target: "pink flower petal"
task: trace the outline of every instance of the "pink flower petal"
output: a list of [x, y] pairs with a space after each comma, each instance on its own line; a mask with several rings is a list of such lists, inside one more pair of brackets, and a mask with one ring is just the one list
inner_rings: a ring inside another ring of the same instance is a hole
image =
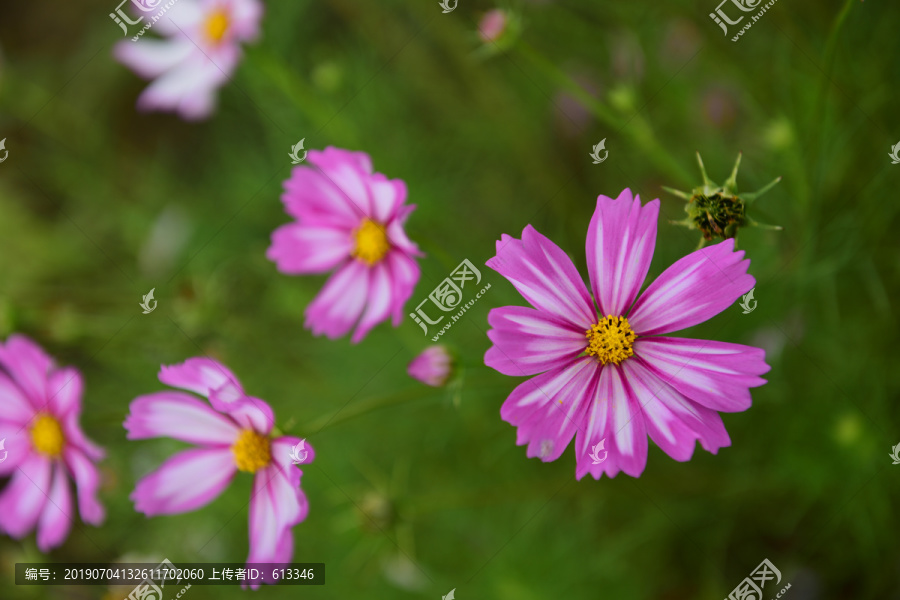
[[487, 321], [492, 328], [486, 333], [494, 345], [485, 353], [485, 364], [506, 375], [515, 376], [532, 375], [562, 367], [574, 361], [576, 357], [584, 351], [587, 344], [585, 332], [560, 319], [537, 310], [525, 307], [509, 306], [490, 310]]
[[[354, 204], [336, 185], [317, 169], [306, 165], [294, 166], [289, 178], [284, 183], [284, 192], [281, 197], [287, 213], [304, 225], [328, 227], [344, 230], [349, 232], [358, 227], [364, 215], [359, 207]], [[315, 156], [318, 152], [310, 149], [307, 156]]]
[[158, 377], [161, 383], [188, 390], [206, 397], [214, 390], [220, 390], [228, 384], [231, 397], [238, 398], [243, 395], [243, 390], [237, 377], [226, 367], [217, 361], [206, 358], [191, 358], [182, 363], [168, 366], [162, 365]]
[[734, 239], [728, 239], [718, 244], [700, 249], [680, 259], [664, 271], [645, 291], [637, 301], [628, 317], [632, 329], [640, 336], [662, 334], [683, 329], [703, 322], [718, 314], [755, 286], [755, 279], [747, 273], [750, 259], [743, 260], [744, 251], [734, 251]]
[[60, 420], [66, 443], [79, 449], [87, 455], [91, 460], [98, 461], [105, 457], [105, 450], [86, 437], [79, 423], [80, 415], [76, 412], [70, 412]]
[[3, 373], [0, 373], [0, 406], [2, 406], [2, 411], [0, 411], [0, 421], [19, 424], [20, 426], [29, 423], [39, 407], [33, 406], [31, 401], [26, 397], [19, 385]]
[[404, 306], [411, 296], [421, 274], [418, 264], [415, 260], [401, 252], [390, 251], [385, 259], [386, 263], [391, 275], [392, 297], [392, 323], [394, 327], [399, 326], [405, 316], [404, 311]]
[[365, 311], [351, 338], [351, 343], [359, 343], [375, 325], [387, 319], [393, 306], [393, 288], [389, 268], [386, 263], [381, 262], [369, 268], [367, 275], [369, 280]]
[[331, 270], [350, 257], [354, 247], [352, 232], [346, 229], [324, 226], [307, 226], [294, 222], [279, 227], [272, 234], [272, 243], [266, 254], [267, 258], [275, 263], [279, 271], [288, 274], [308, 274], [321, 273]]
[[[256, 473], [250, 504], [249, 530], [250, 534], [250, 550], [247, 562], [289, 563], [293, 553], [293, 541], [291, 528], [305, 518], [308, 511], [308, 505], [304, 494], [299, 489], [299, 471], [294, 467], [286, 467], [282, 460]], [[276, 456], [281, 456], [296, 438], [280, 438]]]
[[321, 291], [305, 311], [306, 319], [305, 325], [316, 335], [325, 335], [333, 340], [349, 332], [364, 310], [368, 291], [368, 267], [360, 261], [354, 260], [347, 263], [329, 279]]
[[236, 471], [234, 456], [230, 448], [211, 448], [186, 450], [175, 455], [169, 459], [157, 470], [140, 480], [130, 497], [135, 503], [135, 510], [150, 516], [188, 512], [206, 505], [219, 496], [231, 481]]
[[217, 392], [213, 392], [210, 397], [213, 407], [227, 413], [242, 429], [251, 429], [263, 435], [269, 435], [274, 425], [274, 414], [269, 404], [258, 398], [246, 396], [237, 401], [225, 402], [219, 400]]
[[[584, 475], [589, 474], [596, 479], [600, 479], [602, 472], [613, 478], [620, 470], [633, 477], [639, 477], [646, 465], [648, 446], [646, 429], [640, 405], [623, 377], [620, 366], [610, 364], [603, 367], [587, 416], [587, 428], [579, 431], [576, 440], [576, 478], [580, 480]], [[603, 441], [607, 459], [595, 465], [589, 455], [593, 447]]]
[[680, 461], [688, 460], [692, 456], [695, 440], [699, 440], [703, 448], [715, 454], [719, 448], [729, 446], [730, 439], [718, 413], [691, 401], [651, 373], [641, 361], [627, 360], [621, 366], [637, 401], [642, 407], [642, 411], [651, 437], [663, 450], [673, 458]]
[[133, 70], [138, 76], [147, 79], [155, 78], [175, 67], [186, 60], [195, 51], [195, 47], [186, 37], [178, 40], [166, 40], [142, 39], [136, 43], [128, 39], [118, 42], [113, 49], [114, 59]]
[[30, 431], [27, 427], [27, 423], [15, 423], [8, 421], [0, 420], [0, 438], [3, 442], [4, 449], [0, 451], [0, 459], [4, 459], [0, 464], [0, 477], [9, 476], [15, 472], [19, 466], [26, 462], [33, 452]]
[[660, 200], [655, 200], [642, 207], [639, 196], [632, 197], [631, 190], [625, 189], [616, 200], [600, 194], [588, 231], [586, 245], [587, 263], [592, 289], [602, 315], [624, 316], [637, 296], [649, 269], [655, 245]]
[[443, 345], [434, 345], [428, 347], [409, 363], [407, 370], [409, 376], [430, 386], [437, 387], [444, 386], [452, 372], [453, 362], [452, 357]]
[[750, 408], [752, 400], [749, 388], [763, 385], [766, 381], [759, 376], [769, 371], [770, 367], [765, 362], [765, 350], [744, 345], [713, 341], [665, 337], [652, 338], [639, 338], [634, 345], [634, 353], [653, 374], [691, 400], [713, 410], [724, 412], [739, 412]]
[[70, 446], [65, 449], [63, 456], [66, 464], [75, 482], [80, 515], [83, 521], [99, 526], [105, 518], [105, 511], [97, 496], [101, 481], [99, 472], [89, 458], [82, 451]]
[[45, 457], [33, 452], [13, 475], [12, 479], [0, 494], [0, 530], [16, 539], [22, 538], [34, 528], [46, 503], [51, 481], [51, 461]]
[[81, 400], [83, 392], [83, 380], [78, 370], [70, 367], [54, 370], [48, 380], [48, 410], [58, 418], [72, 414], [77, 417], [81, 411]]
[[240, 434], [240, 429], [235, 422], [215, 410], [207, 404], [184, 392], [170, 391], [162, 391], [138, 397], [132, 401], [129, 413], [124, 423], [128, 439], [143, 439], [159, 437], [168, 437], [193, 444], [213, 446], [231, 446]]
[[355, 152], [332, 147], [328, 147], [321, 151], [310, 150], [308, 154], [308, 162], [318, 169], [319, 173], [333, 185], [356, 215], [368, 217], [374, 217], [375, 213], [367, 181], [372, 173], [372, 165], [370, 157], [365, 152]]
[[54, 473], [52, 482], [45, 505], [39, 519], [37, 529], [37, 547], [43, 553], [47, 553], [53, 548], [61, 545], [69, 533], [73, 519], [73, 507], [72, 496], [66, 471], [62, 463], [56, 462], [53, 468]]
[[44, 352], [42, 348], [23, 335], [13, 334], [7, 340], [5, 344], [0, 345], [0, 364], [9, 374], [36, 410], [40, 410], [46, 407], [48, 397], [47, 390], [47, 377], [53, 366], [53, 359]]
[[554, 461], [562, 454], [583, 421], [586, 408], [591, 400], [596, 385], [597, 363], [594, 359], [585, 357], [574, 361], [567, 367], [556, 369], [528, 380], [516, 387], [501, 407], [501, 418], [517, 428], [517, 445], [528, 444], [527, 457], [540, 457], [543, 462]]
[[399, 179], [388, 180], [383, 174], [375, 173], [367, 180], [372, 200], [373, 209], [371, 217], [382, 223], [387, 223], [395, 217], [407, 198], [407, 188], [405, 182]]
[[585, 331], [597, 321], [596, 312], [587, 290], [572, 261], [558, 246], [529, 225], [524, 229], [521, 241], [504, 234], [497, 243], [497, 255], [487, 261], [487, 265], [508, 279], [528, 302], [537, 309], [555, 316]]

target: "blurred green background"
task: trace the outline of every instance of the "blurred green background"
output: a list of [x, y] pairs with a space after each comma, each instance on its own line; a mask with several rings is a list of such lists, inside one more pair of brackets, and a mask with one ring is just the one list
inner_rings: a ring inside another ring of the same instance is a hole
[[[131, 588], [13, 586], [13, 564], [26, 561], [244, 561], [250, 477], [243, 475], [212, 505], [187, 515], [145, 519], [127, 499], [136, 481], [181, 447], [170, 440], [127, 442], [121, 425], [131, 398], [159, 389], [157, 367], [207, 353], [232, 368], [250, 394], [271, 402], [281, 426], [311, 441], [318, 456], [302, 477], [312, 510], [295, 531], [295, 561], [327, 563], [325, 587], [263, 587], [260, 598], [439, 598], [455, 587], [458, 599], [722, 599], [766, 557], [781, 570], [788, 600], [900, 598], [900, 519], [891, 507], [900, 493], [900, 466], [890, 465], [890, 447], [900, 442], [900, 350], [897, 333], [899, 168], [886, 155], [900, 137], [900, 11], [881, 2], [779, 1], [735, 44], [708, 17], [717, 0], [660, 2], [537, 1], [504, 6], [521, 17], [521, 37], [504, 52], [487, 52], [477, 34], [477, 22], [494, 4], [461, 0], [454, 12], [443, 15], [437, 1], [268, 0], [261, 38], [246, 54], [211, 120], [191, 125], [170, 114], [137, 114], [133, 104], [146, 83], [110, 58], [120, 30], [108, 19], [115, 0], [61, 2], [4, 3], [0, 28], [0, 132], [10, 156], [0, 167], [0, 333], [24, 332], [86, 377], [83, 427], [108, 450], [101, 496], [109, 515], [100, 529], [77, 523], [65, 544], [45, 558], [37, 552], [33, 535], [20, 542], [0, 537], [0, 598], [122, 598]], [[701, 151], [711, 177], [721, 183], [742, 150], [739, 190], [755, 190], [780, 174], [785, 178], [752, 209], [759, 220], [784, 226], [784, 232], [744, 230], [738, 241], [751, 259], [759, 308], [745, 316], [736, 305], [684, 335], [762, 346], [772, 369], [747, 412], [722, 415], [733, 443], [714, 456], [698, 448], [690, 463], [675, 462], [653, 445], [642, 477], [576, 481], [572, 448], [553, 464], [527, 459], [499, 407], [519, 380], [484, 367], [488, 310], [525, 301], [497, 273], [481, 269], [492, 289], [442, 338], [460, 357], [463, 379], [454, 389], [430, 389], [406, 376], [406, 364], [430, 342], [409, 318], [398, 330], [381, 324], [359, 345], [313, 337], [303, 326], [303, 312], [326, 278], [284, 276], [264, 257], [271, 231], [289, 220], [278, 199], [291, 167], [287, 152], [302, 137], [307, 149], [331, 145], [369, 152], [377, 171], [406, 181], [415, 210], [406, 230], [427, 254], [410, 310], [464, 258], [483, 266], [501, 233], [518, 236], [529, 222], [562, 247], [585, 275], [584, 239], [598, 193], [615, 196], [626, 187], [663, 205], [650, 279], [696, 246], [699, 233], [665, 224], [683, 217], [683, 201], [660, 190], [663, 184], [685, 190], [700, 183], [693, 152]], [[191, 587], [187, 599], [230, 598], [251, 594], [236, 587]], [[153, 287], [160, 308], [143, 316], [137, 303]], [[610, 158], [595, 166], [587, 153], [604, 137]]]

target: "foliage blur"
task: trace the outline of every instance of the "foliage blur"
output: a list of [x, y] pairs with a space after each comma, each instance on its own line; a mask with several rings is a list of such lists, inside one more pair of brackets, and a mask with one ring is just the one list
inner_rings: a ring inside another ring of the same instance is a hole
[[[145, 519], [128, 498], [136, 481], [181, 446], [169, 440], [127, 442], [121, 425], [132, 397], [160, 389], [157, 367], [207, 353], [231, 367], [251, 394], [271, 402], [281, 428], [311, 440], [318, 457], [302, 476], [312, 510], [295, 531], [295, 561], [327, 563], [324, 587], [266, 587], [254, 594], [267, 598], [437, 598], [456, 587], [456, 597], [507, 600], [561, 598], [674, 599], [723, 598], [766, 557], [781, 570], [790, 600], [900, 598], [900, 519], [890, 506], [900, 496], [900, 470], [887, 455], [900, 440], [900, 349], [897, 332], [899, 167], [886, 154], [900, 138], [898, 13], [877, 2], [795, 0], [778, 2], [735, 44], [708, 17], [717, 0], [613, 3], [537, 0], [513, 5], [520, 32], [502, 51], [490, 52], [476, 34], [478, 19], [495, 5], [464, 0], [448, 15], [434, 1], [267, 0], [262, 39], [247, 51], [213, 118], [193, 125], [171, 115], [136, 113], [134, 102], [145, 83], [110, 57], [121, 31], [108, 19], [116, 1], [4, 3], [0, 25], [0, 131], [10, 155], [0, 168], [0, 334], [25, 333], [86, 376], [83, 427], [109, 451], [103, 466], [107, 521], [100, 529], [77, 523], [64, 546], [42, 558], [31, 536], [20, 542], [0, 537], [0, 598], [121, 598], [129, 591], [90, 587], [15, 587], [13, 563], [42, 560], [95, 562], [169, 558], [173, 563], [245, 560], [250, 476], [241, 476], [215, 503], [188, 515]], [[700, 150], [710, 176], [721, 184], [740, 150], [739, 190], [756, 190], [780, 174], [784, 180], [755, 204], [753, 216], [784, 231], [743, 230], [738, 242], [752, 260], [758, 309], [745, 316], [737, 305], [684, 335], [762, 346], [772, 369], [747, 412], [723, 415], [733, 446], [679, 464], [653, 445], [642, 477], [576, 481], [573, 449], [551, 464], [528, 458], [498, 408], [519, 381], [485, 368], [487, 313], [493, 307], [525, 303], [510, 284], [485, 266], [481, 273], [492, 288], [442, 339], [460, 356], [462, 380], [453, 388], [433, 389], [408, 378], [405, 365], [430, 342], [409, 318], [397, 330], [382, 324], [359, 345], [313, 337], [303, 326], [303, 312], [326, 278], [284, 276], [264, 257], [272, 229], [289, 220], [278, 198], [291, 166], [286, 153], [302, 137], [307, 149], [331, 145], [367, 151], [378, 172], [406, 180], [415, 210], [406, 229], [427, 254], [413, 307], [465, 257], [482, 266], [502, 233], [518, 236], [529, 222], [567, 251], [585, 275], [584, 239], [598, 193], [615, 196], [626, 187], [663, 205], [650, 279], [695, 247], [700, 233], [666, 224], [684, 217], [682, 200], [660, 190], [700, 185], [694, 152]], [[188, 599], [235, 598], [251, 593], [236, 587], [191, 587]], [[137, 303], [153, 287], [160, 305], [144, 316]], [[592, 165], [590, 148], [605, 137], [609, 159]]]

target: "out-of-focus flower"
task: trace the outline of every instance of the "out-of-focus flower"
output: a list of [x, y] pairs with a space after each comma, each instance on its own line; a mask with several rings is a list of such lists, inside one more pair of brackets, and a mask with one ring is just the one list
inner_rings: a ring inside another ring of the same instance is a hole
[[483, 15], [478, 25], [478, 34], [480, 39], [484, 44], [480, 51], [482, 55], [489, 56], [504, 51], [513, 45], [521, 32], [521, 19], [519, 15], [511, 11], [500, 9], [492, 9]]
[[704, 120], [711, 124], [718, 129], [730, 129], [736, 120], [737, 112], [737, 100], [733, 92], [720, 86], [715, 86], [703, 92], [702, 99], [702, 112]]
[[409, 376], [433, 387], [441, 387], [446, 383], [452, 373], [453, 359], [451, 355], [443, 345], [434, 345], [427, 348], [409, 363], [408, 370]]
[[11, 480], [0, 495], [0, 531], [19, 540], [37, 527], [37, 547], [44, 553], [62, 544], [67, 537], [73, 521], [74, 507], [70, 479], [74, 481], [79, 513], [83, 521], [99, 526], [105, 518], [105, 512], [97, 497], [101, 477], [94, 463], [104, 458], [104, 451], [85, 436], [79, 424], [83, 383], [80, 373], [72, 367], [58, 368], [42, 348], [24, 335], [12, 335], [0, 348], [0, 439], [0, 476], [11, 476]]
[[702, 42], [702, 37], [695, 24], [689, 20], [680, 18], [671, 21], [667, 24], [659, 52], [660, 64], [670, 71], [677, 71], [683, 69], [688, 61], [694, 57], [699, 49]]
[[296, 166], [285, 183], [282, 198], [286, 210], [296, 221], [275, 229], [267, 255], [281, 272], [289, 274], [314, 274], [336, 270], [306, 311], [306, 325], [316, 335], [324, 335], [333, 339], [343, 336], [356, 326], [351, 339], [356, 344], [377, 324], [392, 316], [395, 328], [400, 324], [404, 315], [403, 306], [410, 297], [421, 273], [414, 257], [422, 256], [417, 247], [405, 234], [404, 223], [416, 205], [406, 205], [407, 187], [401, 179], [390, 180], [380, 173], [373, 173], [371, 159], [367, 154], [329, 147], [322, 151], [309, 150], [306, 165]]
[[745, 211], [757, 198], [769, 190], [781, 180], [780, 176], [756, 192], [738, 194], [736, 180], [742, 154], [739, 153], [731, 174], [724, 186], [720, 186], [708, 178], [701, 156], [698, 151], [697, 158], [703, 181], [702, 185], [695, 188], [689, 193], [662, 186], [665, 190], [687, 201], [685, 212], [689, 215], [681, 221], [673, 221], [674, 224], [700, 230], [701, 236], [698, 247], [715, 238], [730, 239], [736, 238], [739, 228], [750, 226], [780, 231], [782, 227], [769, 225], [758, 222], [748, 216]]
[[[222, 493], [238, 471], [254, 474], [249, 511], [250, 550], [247, 562], [290, 563], [293, 555], [293, 527], [305, 519], [308, 512], [308, 502], [300, 486], [302, 471], [292, 463], [292, 448], [301, 443], [300, 439], [288, 436], [272, 437], [274, 415], [269, 405], [260, 399], [247, 396], [238, 380], [224, 365], [208, 358], [192, 358], [180, 364], [162, 367], [158, 376], [162, 383], [207, 397], [209, 405], [188, 392], [168, 390], [136, 397], [124, 424], [130, 440], [167, 437], [198, 446], [174, 455], [157, 470], [140, 480], [131, 496], [137, 511], [150, 516], [185, 513], [206, 505]], [[303, 464], [311, 463], [314, 458], [313, 448], [305, 442]], [[267, 573], [264, 582], [274, 583]]]
[[[769, 370], [763, 350], [739, 344], [659, 336], [709, 320], [753, 287], [756, 280], [747, 273], [750, 261], [734, 250], [733, 239], [696, 251], [671, 265], [638, 297], [654, 251], [659, 205], [658, 199], [643, 207], [627, 188], [616, 200], [600, 195], [589, 227], [586, 248], [593, 301], [569, 256], [529, 225], [519, 240], [504, 234], [497, 244], [497, 255], [486, 263], [508, 279], [534, 308], [511, 306], [493, 309], [488, 316], [492, 346], [485, 355], [485, 364], [508, 376], [536, 376], [519, 385], [502, 405], [501, 417], [518, 428], [517, 445], [528, 444], [527, 455], [547, 462], [559, 458], [574, 436], [576, 443], [576, 477], [626, 474], [637, 477], [645, 470], [649, 437], [672, 458], [684, 462], [692, 457], [696, 440], [712, 454], [731, 443], [718, 412], [741, 412], [751, 405], [750, 389], [766, 382], [759, 376]], [[599, 461], [593, 458], [599, 449], [608, 453]]]
[[241, 44], [257, 38], [264, 7], [259, 0], [178, 0], [159, 20], [152, 24], [153, 30], [165, 36], [165, 40], [155, 39], [123, 40], [114, 47], [114, 57], [140, 76], [153, 81], [138, 98], [137, 106], [140, 110], [177, 112], [183, 119], [192, 120], [207, 118], [214, 110], [217, 90], [229, 80], [242, 55]]

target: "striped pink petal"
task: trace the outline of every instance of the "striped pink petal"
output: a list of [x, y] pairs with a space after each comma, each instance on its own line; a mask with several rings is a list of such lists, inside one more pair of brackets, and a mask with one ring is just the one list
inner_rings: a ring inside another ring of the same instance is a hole
[[163, 514], [177, 514], [197, 509], [211, 502], [228, 486], [236, 471], [233, 454], [230, 448], [204, 448], [183, 451], [170, 458], [157, 470], [140, 480], [131, 495], [136, 511], [152, 516]]
[[512, 306], [491, 309], [487, 321], [492, 328], [487, 335], [494, 345], [485, 353], [485, 364], [506, 375], [515, 376], [533, 375], [565, 366], [583, 352], [587, 344], [585, 332], [563, 320], [532, 308]]
[[586, 330], [596, 321], [596, 311], [584, 283], [571, 260], [558, 246], [529, 225], [524, 229], [521, 241], [504, 234], [496, 244], [497, 255], [487, 261], [487, 265], [508, 279], [529, 303], [537, 309], [559, 318], [576, 327]]
[[588, 231], [586, 244], [587, 264], [593, 293], [601, 314], [617, 316], [626, 314], [633, 303], [648, 273], [655, 246], [659, 208], [659, 199], [655, 200], [642, 207], [639, 196], [632, 197], [632, 192], [626, 188], [616, 200], [600, 194]]
[[364, 311], [368, 292], [368, 267], [360, 261], [351, 260], [332, 275], [321, 291], [305, 311], [306, 319], [305, 326], [318, 336], [323, 334], [332, 339], [338, 338], [348, 333]]
[[47, 501], [40, 516], [37, 526], [37, 546], [41, 552], [46, 553], [63, 543], [69, 533], [73, 519], [73, 503], [69, 480], [64, 465], [59, 462], [54, 462], [52, 482], [47, 494]]
[[734, 251], [734, 239], [728, 239], [718, 244], [700, 249], [677, 261], [663, 272], [645, 291], [637, 301], [628, 316], [631, 327], [640, 336], [662, 334], [680, 330], [708, 320], [732, 304], [741, 296], [754, 287], [755, 279], [747, 273], [750, 259], [743, 259], [744, 251]]
[[229, 369], [219, 362], [212, 359], [196, 357], [189, 359], [182, 363], [173, 365], [162, 365], [158, 377], [160, 382], [175, 387], [185, 389], [206, 397], [214, 390], [228, 390], [229, 397], [237, 398], [243, 395], [243, 390], [238, 379]]
[[724, 412], [739, 412], [750, 408], [752, 400], [749, 388], [761, 386], [767, 381], [759, 377], [771, 369], [765, 362], [765, 350], [734, 343], [666, 337], [636, 339], [634, 350], [644, 366], [657, 377], [694, 402], [711, 409]]
[[51, 461], [44, 456], [33, 452], [20, 466], [0, 495], [0, 530], [18, 540], [28, 534], [35, 526], [47, 501], [47, 492], [50, 488], [51, 478]]
[[582, 358], [572, 362], [569, 366], [551, 371], [527, 380], [514, 389], [501, 408], [501, 418], [517, 428], [517, 445], [528, 444], [527, 457], [538, 457], [545, 462], [554, 461], [562, 454], [581, 424], [586, 407], [592, 397], [596, 379], [596, 361], [589, 358]]
[[14, 423], [22, 426], [30, 421], [39, 407], [35, 407], [22, 391], [18, 384], [4, 373], [0, 372], [0, 404], [3, 408], [0, 412], [0, 422]]
[[124, 423], [129, 439], [145, 439], [159, 437], [168, 437], [194, 444], [212, 446], [231, 446], [240, 434], [240, 429], [234, 421], [214, 410], [209, 405], [186, 393], [175, 391], [162, 391], [137, 397], [131, 404], [129, 413]]
[[35, 410], [45, 409], [48, 397], [47, 388], [47, 378], [53, 366], [53, 360], [42, 348], [24, 335], [14, 334], [9, 337], [5, 344], [0, 344], [0, 366], [6, 369], [9, 374], [24, 394]]
[[63, 458], [75, 482], [80, 515], [83, 521], [95, 525], [100, 525], [105, 517], [105, 510], [97, 496], [100, 484], [100, 473], [85, 453], [76, 448], [69, 446], [64, 451]]
[[59, 418], [72, 414], [76, 416], [80, 415], [81, 409], [81, 399], [83, 392], [83, 380], [79, 372], [71, 366], [54, 370], [51, 374], [47, 384], [49, 396], [47, 410]]
[[307, 225], [294, 222], [280, 226], [272, 234], [272, 243], [266, 253], [267, 258], [275, 263], [279, 271], [288, 274], [310, 274], [327, 272], [349, 258], [354, 247], [354, 242], [351, 229], [321, 225]]

